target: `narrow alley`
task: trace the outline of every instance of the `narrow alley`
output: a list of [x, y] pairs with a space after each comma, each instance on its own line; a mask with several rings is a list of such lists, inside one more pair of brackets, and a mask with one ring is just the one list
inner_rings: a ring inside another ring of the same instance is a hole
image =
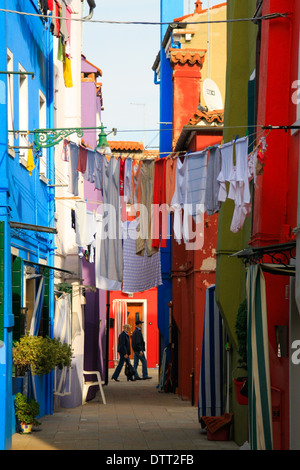
[[36, 428], [30, 435], [14, 434], [12, 450], [105, 450], [109, 451], [140, 450], [196, 451], [203, 450], [239, 450], [238, 446], [232, 441], [210, 441], [198, 422], [198, 407], [192, 407], [190, 403], [182, 400], [176, 395], [171, 393], [161, 393], [157, 391], [158, 377], [158, 369], [149, 370], [152, 380], [133, 382], [128, 382], [124, 374], [120, 374], [120, 382], [111, 381], [104, 388], [107, 404], [103, 405], [99, 391], [94, 399], [82, 406], [72, 409], [59, 409], [51, 416], [46, 416], [41, 419], [42, 425]]

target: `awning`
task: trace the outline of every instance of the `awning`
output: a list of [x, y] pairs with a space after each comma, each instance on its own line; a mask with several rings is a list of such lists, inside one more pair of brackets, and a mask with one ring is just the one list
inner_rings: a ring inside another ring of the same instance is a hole
[[[296, 267], [292, 260], [294, 260], [296, 256], [296, 241], [292, 241], [287, 243], [257, 247], [249, 247], [232, 254], [230, 257], [237, 257], [242, 259], [245, 265], [252, 264], [261, 264], [263, 271], [273, 274], [291, 276], [296, 276]], [[270, 263], [265, 263], [266, 256], [270, 258]]]
[[198, 412], [199, 423], [203, 416], [220, 416], [223, 412], [223, 358], [222, 335], [222, 319], [215, 300], [215, 286], [213, 285], [206, 290], [205, 314], [203, 336], [202, 351], [200, 371], [199, 389]]
[[31, 261], [23, 259], [24, 264], [26, 264], [38, 266], [44, 268], [46, 268], [50, 270], [53, 270], [66, 273], [75, 276], [77, 276], [77, 274], [71, 271], [66, 270], [64, 269], [51, 266], [46, 265], [44, 264]]
[[269, 358], [269, 347], [266, 300], [266, 296], [265, 281], [261, 265], [257, 264], [248, 267], [247, 272], [247, 280], [246, 284], [248, 315], [247, 337], [248, 357], [248, 389], [249, 411], [249, 439], [251, 450], [273, 450], [272, 417], [271, 390]]
[[15, 222], [11, 221], [10, 223], [10, 227], [12, 228], [19, 229], [34, 231], [39, 232], [43, 232], [48, 233], [57, 234], [57, 230], [54, 228], [43, 226], [28, 224], [23, 223], [19, 222]]

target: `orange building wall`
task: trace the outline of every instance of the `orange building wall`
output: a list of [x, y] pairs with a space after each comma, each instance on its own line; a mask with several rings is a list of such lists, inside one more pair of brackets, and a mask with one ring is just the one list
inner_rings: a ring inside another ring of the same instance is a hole
[[[117, 299], [126, 300], [128, 303], [133, 302], [138, 302], [142, 299], [147, 301], [147, 317], [144, 326], [146, 332], [143, 337], [146, 341], [146, 355], [148, 368], [155, 368], [158, 364], [159, 357], [158, 348], [158, 338], [157, 315], [157, 289], [154, 288], [147, 291], [139, 293], [134, 293], [132, 297], [119, 291], [114, 291], [110, 292], [110, 318], [113, 318], [113, 308], [112, 310], [113, 300]], [[114, 334], [114, 328], [111, 327], [109, 334], [109, 367], [114, 368], [113, 354]]]

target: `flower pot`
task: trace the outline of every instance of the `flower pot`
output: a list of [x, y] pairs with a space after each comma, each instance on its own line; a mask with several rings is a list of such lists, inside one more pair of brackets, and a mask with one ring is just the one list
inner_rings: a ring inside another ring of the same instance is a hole
[[33, 424], [31, 422], [30, 424], [20, 423], [22, 431], [22, 434], [29, 434], [31, 433]]
[[241, 394], [241, 390], [245, 383], [248, 379], [247, 377], [240, 377], [236, 379], [233, 379], [236, 397], [237, 402], [241, 405], [248, 405], [248, 397]]
[[208, 429], [207, 432], [207, 439], [213, 441], [227, 441], [229, 440], [230, 426], [230, 422], [229, 424], [225, 426], [219, 430], [213, 433], [211, 433]]
[[22, 393], [23, 389], [23, 383], [24, 377], [12, 377], [12, 390], [13, 395], [16, 395], [18, 393]]

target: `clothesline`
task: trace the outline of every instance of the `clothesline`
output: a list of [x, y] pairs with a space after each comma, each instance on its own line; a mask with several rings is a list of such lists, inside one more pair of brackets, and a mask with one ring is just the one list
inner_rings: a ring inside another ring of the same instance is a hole
[[[211, 215], [218, 213], [223, 203], [228, 199], [234, 201], [234, 208], [230, 230], [235, 233], [242, 229], [245, 220], [251, 210], [250, 180], [255, 182], [265, 163], [267, 146], [266, 137], [262, 136], [258, 144], [252, 152], [248, 151], [249, 135], [221, 145], [216, 145], [202, 151], [186, 154], [184, 159], [170, 159], [166, 158], [134, 160], [128, 158], [112, 157], [78, 146], [70, 141], [65, 147], [69, 152], [68, 160], [71, 178], [70, 189], [76, 189], [76, 179], [81, 171], [85, 179], [95, 184], [95, 188], [101, 191], [103, 198], [102, 213], [98, 215], [95, 211], [87, 210], [87, 201], [76, 201], [75, 220], [76, 240], [79, 250], [79, 254], [95, 264], [96, 287], [106, 290], [122, 290], [129, 292], [137, 292], [157, 286], [161, 281], [160, 249], [165, 247], [169, 236], [169, 214], [174, 213], [173, 224], [174, 238], [178, 244], [184, 242], [186, 249], [201, 249], [204, 242], [204, 213]], [[125, 208], [129, 206], [134, 210], [128, 214]]]

